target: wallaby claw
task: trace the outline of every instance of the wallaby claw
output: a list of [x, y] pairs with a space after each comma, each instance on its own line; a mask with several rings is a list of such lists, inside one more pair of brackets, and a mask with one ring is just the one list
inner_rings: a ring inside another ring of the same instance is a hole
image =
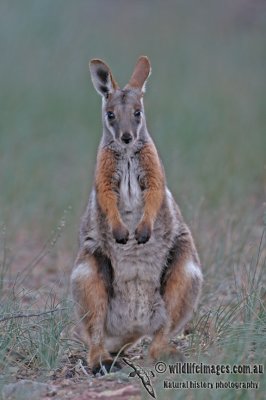
[[144, 223], [140, 223], [135, 232], [135, 238], [138, 244], [143, 244], [149, 241], [151, 234], [151, 228], [148, 224]]
[[129, 234], [129, 232], [127, 228], [122, 225], [113, 229], [113, 235], [117, 243], [122, 244], [126, 244], [128, 240]]

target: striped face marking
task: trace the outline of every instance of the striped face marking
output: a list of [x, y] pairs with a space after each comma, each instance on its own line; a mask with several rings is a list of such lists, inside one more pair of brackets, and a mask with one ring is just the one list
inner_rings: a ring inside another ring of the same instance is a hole
[[127, 89], [123, 90], [119, 89], [112, 93], [107, 99], [103, 98], [102, 109], [104, 126], [111, 134], [114, 140], [118, 142], [123, 147], [127, 148], [132, 146], [138, 138], [141, 127], [145, 118], [142, 100], [141, 93], [135, 90], [131, 90]]

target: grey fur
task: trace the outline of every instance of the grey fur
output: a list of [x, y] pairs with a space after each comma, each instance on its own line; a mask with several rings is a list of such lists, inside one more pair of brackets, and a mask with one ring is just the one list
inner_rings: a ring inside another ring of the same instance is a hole
[[[118, 207], [123, 221], [129, 231], [129, 238], [126, 244], [120, 244], [116, 243], [106, 219], [98, 203], [97, 198], [96, 188], [94, 187], [89, 198], [88, 206], [82, 220], [80, 234], [80, 250], [96, 256], [99, 251], [110, 260], [112, 268], [112, 279], [108, 280], [112, 287], [112, 294], [109, 298], [108, 310], [105, 325], [106, 338], [130, 337], [132, 335], [152, 335], [167, 323], [167, 314], [163, 297], [163, 286], [173, 263], [173, 259], [185, 252], [190, 254], [190, 258], [198, 267], [199, 274], [191, 278], [192, 293], [187, 293], [189, 307], [184, 312], [184, 316], [175, 330], [179, 330], [190, 317], [192, 311], [195, 307], [200, 292], [202, 279], [198, 256], [189, 229], [185, 223], [169, 189], [165, 185], [163, 202], [156, 218], [151, 236], [148, 242], [144, 244], [138, 244], [134, 235], [135, 230], [143, 214], [143, 191], [142, 182], [145, 178], [145, 173], [142, 169], [139, 160], [139, 151], [146, 143], [153, 143], [146, 126], [144, 111], [141, 95], [137, 90], [126, 91], [116, 90], [110, 101], [103, 99], [103, 135], [99, 149], [107, 148], [113, 151], [116, 158], [116, 173], [113, 177], [114, 184], [117, 188]], [[141, 125], [136, 127], [132, 118], [132, 108], [136, 102], [141, 109], [143, 114]], [[114, 108], [118, 119], [116, 127], [112, 127], [106, 120], [106, 111], [108, 107]], [[123, 144], [120, 139], [124, 130], [133, 132], [134, 140], [128, 145]], [[78, 303], [79, 299], [75, 289], [74, 296]], [[77, 285], [73, 281], [73, 288]]]

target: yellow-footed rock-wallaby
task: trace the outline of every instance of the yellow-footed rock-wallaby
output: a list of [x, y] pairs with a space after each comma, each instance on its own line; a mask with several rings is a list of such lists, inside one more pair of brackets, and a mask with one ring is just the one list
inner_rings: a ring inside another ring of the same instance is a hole
[[176, 349], [169, 342], [169, 338], [180, 331], [191, 317], [197, 305], [202, 283], [202, 275], [199, 258], [190, 232], [170, 191], [167, 187], [163, 168], [154, 143], [147, 129], [143, 101], [146, 81], [151, 71], [150, 63], [147, 57], [142, 56], [138, 60], [128, 84], [121, 90], [117, 84], [109, 67], [100, 59], [93, 59], [90, 63], [90, 70], [93, 84], [96, 90], [102, 97], [102, 111], [103, 133], [98, 152], [94, 184], [81, 225], [80, 234], [80, 248], [71, 277], [73, 295], [88, 338], [89, 351], [88, 362], [94, 373], [100, 372], [103, 365], [108, 372], [113, 361], [111, 354], [117, 352], [127, 344], [132, 344], [143, 336], [150, 336], [152, 340], [149, 350], [149, 356], [154, 360], [175, 353]]

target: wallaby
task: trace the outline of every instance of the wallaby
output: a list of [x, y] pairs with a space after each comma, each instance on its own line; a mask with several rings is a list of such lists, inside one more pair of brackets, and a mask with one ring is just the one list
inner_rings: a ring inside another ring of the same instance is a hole
[[149, 355], [152, 360], [175, 354], [176, 349], [168, 343], [169, 338], [181, 330], [190, 318], [197, 305], [202, 283], [202, 275], [199, 258], [189, 229], [184, 222], [179, 209], [166, 185], [164, 171], [154, 143], [147, 130], [143, 102], [146, 81], [152, 71], [148, 57], [141, 56], [138, 60], [128, 84], [121, 90], [116, 82], [109, 67], [102, 60], [94, 59], [90, 62], [91, 79], [96, 90], [102, 97], [102, 113], [103, 133], [98, 152], [94, 184], [80, 228], [80, 248], [71, 277], [73, 297], [87, 334], [89, 349], [88, 362], [94, 373], [100, 372], [103, 365], [108, 372], [113, 361], [111, 354], [117, 352], [127, 344], [132, 344], [143, 336], [150, 336], [152, 340], [149, 350]]

